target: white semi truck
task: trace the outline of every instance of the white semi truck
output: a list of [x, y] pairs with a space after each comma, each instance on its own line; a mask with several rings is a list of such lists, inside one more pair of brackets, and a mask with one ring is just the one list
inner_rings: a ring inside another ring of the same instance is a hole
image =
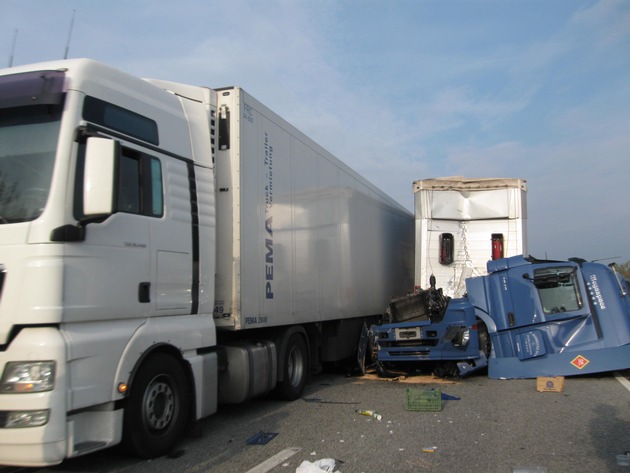
[[449, 297], [462, 297], [466, 291], [465, 279], [487, 274], [486, 267], [488, 261], [527, 253], [527, 236], [526, 181], [518, 178], [469, 178], [455, 176], [420, 180], [413, 182], [416, 226], [415, 277], [416, 286], [427, 290], [431, 276], [435, 277], [437, 286]]
[[181, 437], [188, 423], [216, 412], [218, 402], [237, 403], [274, 390], [288, 400], [300, 397], [310, 371], [324, 362], [354, 356], [365, 317], [380, 314], [392, 296], [413, 288], [413, 215], [240, 88], [213, 89], [137, 78], [91, 60], [68, 60], [0, 70], [0, 400], [0, 464], [35, 466], [51, 464], [121, 443], [140, 457], [154, 457], [169, 451]]

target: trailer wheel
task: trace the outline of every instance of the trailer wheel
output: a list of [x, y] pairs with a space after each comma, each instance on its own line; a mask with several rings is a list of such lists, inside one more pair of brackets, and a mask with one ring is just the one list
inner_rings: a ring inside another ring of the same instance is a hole
[[182, 437], [189, 420], [190, 402], [187, 379], [180, 364], [171, 356], [162, 353], [153, 356], [142, 365], [132, 385], [124, 416], [123, 427], [123, 448], [128, 452], [143, 458], [154, 458], [168, 453]]
[[283, 381], [278, 384], [276, 391], [280, 398], [291, 401], [299, 398], [302, 394], [306, 384], [309, 371], [308, 353], [306, 343], [303, 337], [299, 333], [294, 333], [289, 338], [287, 343], [283, 365], [284, 374]]
[[487, 327], [485, 323], [481, 319], [477, 319], [478, 334], [478, 338], [480, 351], [482, 351], [487, 358], [489, 358], [491, 351], [491, 341]]

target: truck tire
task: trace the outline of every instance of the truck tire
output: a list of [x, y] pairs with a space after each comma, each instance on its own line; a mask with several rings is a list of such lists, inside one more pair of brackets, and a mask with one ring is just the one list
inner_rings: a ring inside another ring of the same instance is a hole
[[190, 402], [187, 378], [180, 363], [171, 356], [161, 353], [152, 356], [142, 364], [131, 386], [130, 394], [125, 408], [122, 446], [129, 453], [144, 458], [154, 458], [170, 452], [183, 435], [189, 420]]
[[303, 337], [297, 333], [293, 333], [288, 340], [282, 365], [283, 367], [283, 381], [279, 383], [276, 389], [276, 393], [281, 399], [290, 401], [298, 399], [302, 396], [307, 380], [309, 372], [309, 360], [307, 346]]
[[480, 352], [481, 350], [488, 359], [491, 353], [491, 341], [489, 333], [486, 324], [482, 320], [478, 318], [477, 320], [478, 332], [478, 337]]

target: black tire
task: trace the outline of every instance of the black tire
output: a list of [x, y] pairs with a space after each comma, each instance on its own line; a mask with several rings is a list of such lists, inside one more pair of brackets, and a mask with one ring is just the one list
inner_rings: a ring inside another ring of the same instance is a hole
[[187, 378], [181, 364], [171, 356], [161, 353], [152, 356], [142, 364], [132, 384], [125, 410], [123, 425], [123, 448], [129, 453], [144, 458], [153, 458], [169, 453], [182, 437], [189, 422], [190, 400]]
[[289, 337], [286, 348], [282, 365], [283, 367], [283, 381], [277, 385], [276, 392], [281, 399], [291, 401], [298, 399], [302, 396], [309, 374], [309, 357], [306, 343], [303, 337], [299, 333], [294, 333]]
[[482, 351], [487, 358], [489, 358], [491, 353], [491, 339], [486, 325], [481, 319], [477, 319], [478, 334], [478, 338], [480, 351]]
[[437, 377], [442, 378], [456, 378], [460, 377], [459, 369], [456, 362], [452, 361], [444, 361], [436, 364], [433, 370], [433, 374]]

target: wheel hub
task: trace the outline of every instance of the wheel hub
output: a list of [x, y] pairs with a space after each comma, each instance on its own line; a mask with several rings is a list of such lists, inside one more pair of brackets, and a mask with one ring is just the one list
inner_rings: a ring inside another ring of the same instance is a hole
[[144, 415], [146, 423], [152, 430], [161, 430], [169, 426], [174, 414], [175, 406], [175, 396], [173, 390], [169, 384], [163, 381], [158, 380], [154, 380], [147, 389], [144, 401]]

